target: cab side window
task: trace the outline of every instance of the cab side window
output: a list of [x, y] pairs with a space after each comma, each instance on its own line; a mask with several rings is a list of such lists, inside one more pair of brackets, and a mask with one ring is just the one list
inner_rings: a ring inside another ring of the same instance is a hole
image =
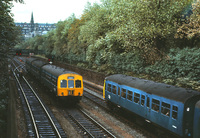
[[62, 88], [66, 88], [67, 86], [67, 80], [61, 80], [60, 83], [60, 87]]
[[81, 80], [76, 80], [75, 83], [76, 88], [81, 88]]

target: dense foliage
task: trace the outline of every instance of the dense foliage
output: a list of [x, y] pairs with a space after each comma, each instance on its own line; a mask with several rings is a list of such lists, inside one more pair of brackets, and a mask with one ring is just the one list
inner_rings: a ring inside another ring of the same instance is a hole
[[[19, 28], [15, 26], [11, 11], [12, 6], [12, 2], [13, 0], [1, 0], [0, 3], [0, 79], [1, 77], [0, 82], [0, 137], [6, 137], [7, 135], [7, 118], [8, 104], [7, 106], [9, 87], [8, 82], [9, 78], [8, 71], [8, 60], [6, 54], [8, 52], [9, 48], [13, 47], [15, 44], [21, 40], [21, 38], [19, 34], [21, 34], [20, 30]], [[22, 2], [22, 0], [15, 0], [17, 2]]]
[[[119, 73], [147, 74], [170, 79], [182, 77], [197, 81], [199, 80], [199, 67], [198, 65], [200, 58], [197, 52], [199, 47], [198, 43], [199, 37], [199, 33], [198, 28], [200, 24], [199, 21], [199, 1], [193, 3], [189, 0], [173, 1], [151, 0], [102, 0], [100, 4], [87, 4], [83, 13], [80, 19], [78, 19], [73, 15], [65, 20], [57, 23], [57, 28], [46, 35], [42, 36], [38, 36], [19, 45], [16, 47], [39, 49], [45, 50], [47, 54], [52, 54], [59, 60], [68, 61], [68, 62], [77, 64], [82, 67], [91, 68], [108, 74]], [[194, 14], [187, 16], [189, 12]], [[194, 67], [196, 72], [192, 74]]]
[[1, 86], [0, 87], [1, 88], [0, 91], [0, 133], [1, 137], [6, 137], [7, 118], [7, 108], [8, 108], [7, 104], [8, 100], [7, 102], [9, 87], [8, 82], [8, 75], [7, 62], [5, 57], [1, 55], [0, 56], [0, 79], [1, 77], [0, 84]]
[[[15, 26], [13, 18], [13, 14], [11, 13], [12, 3], [13, 0], [1, 0], [0, 3], [0, 52], [3, 53], [7, 52], [7, 50], [11, 47], [12, 47], [18, 43], [21, 39], [20, 35], [21, 33], [19, 28]], [[14, 0], [17, 1], [22, 2], [22, 0]]]
[[200, 38], [200, 3], [199, 1], [197, 2], [192, 5], [193, 9], [193, 14], [185, 21], [187, 22], [180, 25], [177, 31], [176, 37], [178, 38], [178, 37], [183, 39], [187, 39], [191, 41], [190, 42], [191, 46], [195, 46], [200, 44], [199, 42]]

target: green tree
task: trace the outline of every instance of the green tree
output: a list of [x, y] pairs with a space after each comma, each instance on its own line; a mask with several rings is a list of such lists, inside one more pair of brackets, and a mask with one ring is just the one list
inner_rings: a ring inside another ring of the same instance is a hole
[[44, 34], [44, 43], [42, 44], [44, 44], [42, 49], [44, 50], [47, 55], [50, 55], [52, 52], [54, 48], [55, 36], [55, 30], [53, 30], [49, 31], [45, 36]]
[[96, 40], [103, 37], [104, 39], [106, 32], [110, 29], [110, 25], [108, 23], [107, 16], [109, 13], [108, 9], [107, 8], [96, 3], [92, 6], [91, 6], [89, 2], [84, 12], [84, 15], [83, 15], [86, 21], [84, 25], [81, 26], [80, 34], [79, 39], [83, 43], [87, 43], [87, 45], [89, 45], [94, 44]]
[[102, 62], [109, 62], [109, 59], [112, 59], [114, 54], [123, 54], [131, 52], [136, 54], [140, 54], [141, 58], [145, 60], [147, 64], [154, 64], [158, 60], [165, 58], [165, 51], [171, 47], [166, 43], [170, 41], [169, 38], [173, 38], [173, 37], [176, 32], [176, 27], [175, 23], [178, 21], [183, 10], [189, 3], [190, 5], [190, 0], [177, 1], [147, 0], [102, 0], [102, 5], [94, 4], [92, 7], [89, 2], [84, 12], [85, 23], [80, 27], [80, 31], [79, 40], [81, 44], [86, 44], [88, 48], [87, 53], [87, 57], [88, 61], [95, 63], [95, 60], [100, 60], [96, 57], [100, 57]]
[[53, 55], [60, 55], [58, 56], [65, 54], [63, 53], [67, 51], [68, 36], [68, 32], [70, 28], [72, 23], [74, 22], [76, 18], [74, 14], [71, 15], [73, 16], [71, 16], [67, 19], [64, 21], [59, 21], [56, 26], [55, 35], [54, 34], [55, 39], [54, 48], [52, 52]]
[[187, 39], [191, 41], [191, 45], [194, 46], [198, 46], [199, 43], [198, 43], [200, 39], [200, 2], [199, 0], [195, 2], [192, 5], [192, 12], [193, 12], [191, 16], [186, 19], [185, 22], [184, 22], [179, 26], [177, 30], [177, 34], [175, 36], [176, 38]]
[[121, 0], [109, 0], [105, 1], [111, 5], [111, 14], [109, 17], [110, 24], [114, 24], [115, 31], [113, 33], [117, 36], [119, 40], [123, 40], [124, 43], [123, 46], [126, 51], [134, 51], [138, 49], [142, 52], [143, 57], [147, 62], [151, 64], [160, 59], [164, 56], [163, 49], [167, 49], [170, 47], [165, 43], [168, 37], [175, 34], [176, 30], [175, 22], [180, 18], [181, 13], [186, 5], [190, 4], [190, 1], [186, 0], [181, 1], [177, 1], [147, 0], [135, 0], [133, 1], [129, 0], [125, 0], [125, 2]]
[[[70, 51], [72, 52], [77, 53], [82, 53], [82, 49], [84, 49], [84, 53], [86, 53], [86, 48], [85, 50], [84, 45], [81, 45], [79, 40], [78, 38], [80, 34], [80, 28], [84, 23], [85, 22], [83, 17], [83, 15], [81, 19], [76, 19], [72, 25], [71, 23], [71, 28], [69, 29], [68, 42], [69, 40], [68, 44], [68, 48], [73, 50]], [[69, 51], [71, 50], [69, 50], [67, 50]]]
[[[1, 0], [0, 3], [0, 51], [4, 53], [10, 48], [8, 47], [14, 46], [16, 43], [17, 38], [19, 41], [19, 33], [20, 33], [19, 29], [15, 26], [13, 18], [13, 14], [11, 12], [12, 4], [13, 0]], [[23, 0], [14, 0], [17, 2], [23, 2]]]

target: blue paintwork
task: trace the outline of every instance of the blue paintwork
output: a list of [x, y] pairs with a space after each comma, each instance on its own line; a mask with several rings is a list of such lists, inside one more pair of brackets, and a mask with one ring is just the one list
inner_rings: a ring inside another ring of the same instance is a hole
[[[126, 98], [124, 98], [116, 94], [114, 94], [106, 90], [105, 91], [105, 99], [110, 101], [115, 104], [120, 106], [150, 121], [177, 134], [181, 136], [183, 135], [182, 127], [183, 121], [183, 117], [184, 105], [183, 103], [157, 96], [157, 95], [150, 94], [146, 92], [124, 85], [120, 85], [114, 82], [107, 80], [106, 81], [106, 87], [108, 87], [108, 83], [117, 87], [117, 93], [119, 93], [119, 88], [121, 92], [122, 87], [123, 88], [127, 90], [126, 93], [129, 90], [133, 92], [132, 101], [128, 100], [126, 96]], [[168, 103], [171, 105], [170, 108], [170, 115], [169, 117], [161, 113], [161, 103], [163, 102]], [[151, 109], [152, 103], [152, 98], [160, 101], [160, 107], [159, 112], [157, 112]], [[173, 105], [178, 107], [178, 115], [177, 120], [172, 118], [172, 111]], [[139, 103], [135, 103], [134, 100], [134, 92], [140, 94], [140, 101]], [[143, 105], [139, 104], [141, 103], [141, 95], [144, 95], [145, 97], [145, 104]], [[149, 97], [150, 101], [150, 108], [147, 107], [147, 97]], [[111, 90], [113, 87], [112, 85]]]

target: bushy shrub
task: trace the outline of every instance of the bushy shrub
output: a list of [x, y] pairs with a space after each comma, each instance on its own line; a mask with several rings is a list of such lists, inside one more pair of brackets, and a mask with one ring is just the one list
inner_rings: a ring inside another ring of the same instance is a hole
[[6, 56], [1, 56], [0, 59], [1, 66], [0, 67], [0, 79], [1, 77], [0, 82], [0, 137], [6, 137], [7, 125], [7, 114], [8, 102], [7, 104], [8, 100], [8, 93], [9, 89], [8, 82], [8, 67], [7, 69], [8, 65], [7, 60], [5, 57]]
[[200, 49], [198, 48], [187, 48], [181, 49], [177, 48], [175, 49], [171, 49], [168, 55], [169, 55], [170, 59], [168, 60], [164, 60], [160, 61], [153, 65], [145, 68], [145, 72], [148, 74], [156, 75], [160, 75], [164, 78], [168, 78], [171, 79], [183, 77], [192, 80], [200, 81]]
[[110, 58], [109, 62], [112, 66], [112, 68], [116, 70], [116, 72], [120, 73], [120, 72], [124, 73], [122, 72], [129, 72], [127, 71], [133, 72], [138, 74], [143, 72], [144, 70], [144, 62], [142, 58], [140, 57], [138, 53], [128, 52], [130, 53], [116, 54], [112, 56], [114, 57]]

